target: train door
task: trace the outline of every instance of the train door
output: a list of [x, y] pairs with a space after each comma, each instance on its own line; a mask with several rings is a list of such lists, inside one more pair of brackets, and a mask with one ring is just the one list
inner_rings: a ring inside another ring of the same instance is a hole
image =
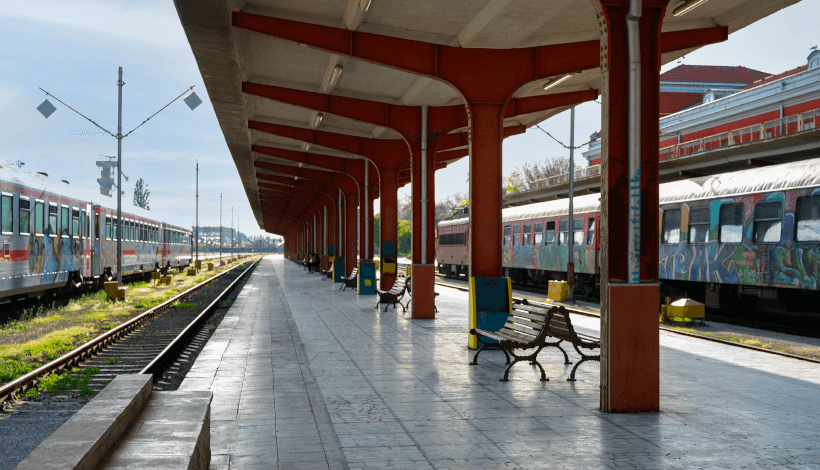
[[161, 266], [164, 267], [167, 265], [167, 246], [166, 248], [167, 231], [166, 224], [162, 223], [160, 232], [161, 234], [160, 246], [161, 252]]
[[101, 217], [100, 206], [93, 206], [91, 212], [92, 216], [89, 219], [91, 227], [89, 233], [92, 244], [91, 255], [91, 275], [97, 277], [101, 275], [103, 271], [103, 252], [102, 245], [105, 234], [101, 232]]
[[92, 225], [91, 219], [92, 209], [92, 205], [87, 203], [83, 206], [81, 206], [81, 215], [79, 224], [82, 259], [81, 273], [84, 278], [91, 276], [91, 269], [92, 233], [90, 229]]

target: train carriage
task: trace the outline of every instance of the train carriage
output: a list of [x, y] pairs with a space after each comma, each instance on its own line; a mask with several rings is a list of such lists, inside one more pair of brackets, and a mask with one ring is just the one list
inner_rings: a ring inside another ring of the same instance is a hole
[[[8, 165], [0, 164], [0, 245], [3, 251], [0, 257], [0, 299], [40, 295], [51, 289], [77, 289], [86, 284], [112, 279], [116, 274], [116, 236], [117, 217], [116, 210], [96, 204], [65, 182], [56, 182], [43, 174], [33, 174]], [[191, 263], [191, 231], [154, 220], [141, 208], [130, 206], [123, 213], [122, 259], [123, 275], [143, 274], [165, 267], [181, 268]]]
[[[664, 295], [691, 297], [713, 307], [724, 307], [739, 299], [752, 301], [761, 309], [774, 311], [795, 310], [820, 293], [820, 158], [668, 183], [660, 185], [659, 272]], [[503, 210], [502, 225], [504, 274], [519, 283], [543, 284], [552, 279], [565, 279], [568, 253], [568, 200], [556, 200]], [[600, 207], [599, 194], [574, 197], [573, 261], [575, 265], [576, 293], [598, 296], [600, 256], [599, 247]], [[440, 273], [466, 275], [468, 262], [467, 238], [460, 250], [464, 255], [457, 258], [441, 246], [442, 229], [454, 226], [469, 228], [469, 217], [456, 217], [439, 223], [440, 248], [437, 258]]]

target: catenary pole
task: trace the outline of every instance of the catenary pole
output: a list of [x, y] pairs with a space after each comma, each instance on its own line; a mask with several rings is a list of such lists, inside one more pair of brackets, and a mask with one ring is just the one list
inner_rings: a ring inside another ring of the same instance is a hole
[[222, 236], [223, 232], [222, 227], [222, 193], [220, 193], [220, 206], [219, 227], [220, 227], [219, 232], [219, 253], [220, 265], [222, 265], [222, 253], [223, 241]]
[[199, 266], [198, 261], [198, 249], [199, 235], [198, 212], [198, 202], [199, 198], [198, 193], [198, 161], [197, 159], [196, 168], [196, 236], [196, 241], [195, 245], [196, 249], [195, 262], [195, 269], [198, 269]]
[[122, 155], [121, 151], [122, 137], [122, 88], [124, 84], [122, 79], [123, 75], [122, 67], [118, 68], [118, 115], [117, 140], [117, 164], [118, 172], [117, 195], [117, 279], [118, 285], [122, 285], [122, 203], [121, 199], [122, 195]]

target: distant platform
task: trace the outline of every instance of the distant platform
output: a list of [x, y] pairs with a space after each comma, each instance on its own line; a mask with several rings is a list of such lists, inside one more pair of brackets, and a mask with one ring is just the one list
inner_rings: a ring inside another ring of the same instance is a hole
[[[467, 349], [467, 293], [437, 285], [437, 320], [413, 320], [399, 309], [375, 310], [376, 298], [337, 290], [338, 286], [309, 273], [277, 254], [261, 262], [183, 383], [180, 390], [211, 390], [214, 394], [211, 411], [212, 469], [311, 469], [376, 468], [412, 469], [543, 468], [820, 468], [820, 407], [820, 365], [663, 332], [661, 336], [661, 411], [657, 413], [609, 414], [599, 412], [599, 364], [586, 362], [578, 369], [576, 382], [565, 381], [574, 365], [565, 365], [560, 351], [547, 349], [538, 356], [551, 381], [539, 382], [536, 370], [524, 363], [512, 368], [509, 383], [498, 382], [504, 370], [504, 355], [497, 351], [482, 352], [478, 366], [468, 366], [474, 352]], [[599, 319], [577, 316], [572, 319], [579, 331], [598, 335]], [[572, 362], [579, 360], [575, 351], [568, 351]]]

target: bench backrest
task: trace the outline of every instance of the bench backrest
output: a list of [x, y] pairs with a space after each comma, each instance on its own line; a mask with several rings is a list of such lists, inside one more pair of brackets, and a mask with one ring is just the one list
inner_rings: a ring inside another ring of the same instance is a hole
[[551, 313], [558, 310], [555, 306], [549, 309], [534, 306], [524, 303], [514, 303], [513, 308], [508, 316], [506, 323], [502, 329], [504, 333], [520, 339], [521, 343], [530, 343], [542, 341], [546, 335], [546, 330], [545, 326]]
[[569, 313], [563, 306], [559, 306], [551, 314], [549, 318], [549, 323], [548, 334], [552, 337], [570, 342], [575, 342], [577, 338], [577, 335], [570, 320]]
[[353, 268], [350, 275], [347, 277], [351, 278], [355, 277], [357, 275], [358, 269], [359, 268]]
[[405, 289], [407, 288], [407, 282], [406, 278], [396, 278], [396, 279], [393, 286], [389, 291], [390, 293], [399, 294]]

